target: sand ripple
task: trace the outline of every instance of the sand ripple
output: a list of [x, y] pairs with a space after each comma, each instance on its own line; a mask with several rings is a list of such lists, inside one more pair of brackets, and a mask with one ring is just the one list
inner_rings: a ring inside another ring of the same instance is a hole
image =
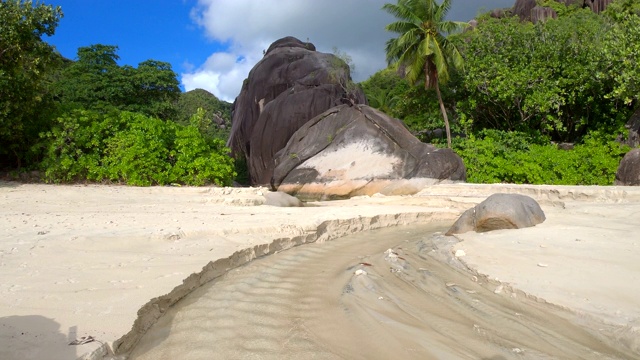
[[623, 359], [640, 357], [611, 335], [620, 329], [608, 329], [588, 318], [577, 315], [470, 273], [447, 255], [451, 239], [431, 234], [442, 227], [421, 225], [362, 233], [328, 242], [305, 245], [257, 260], [234, 270], [191, 293], [172, 308], [144, 335], [131, 354], [132, 359], [443, 359]]

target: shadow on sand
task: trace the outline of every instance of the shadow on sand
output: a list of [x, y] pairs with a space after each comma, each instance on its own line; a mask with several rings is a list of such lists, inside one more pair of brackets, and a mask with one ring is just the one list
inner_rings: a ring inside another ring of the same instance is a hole
[[[65, 334], [60, 331], [60, 324], [53, 320], [39, 315], [30, 315], [26, 316], [9, 316], [0, 318], [0, 359], [6, 360], [53, 359], [77, 359], [75, 347], [68, 344], [76, 338], [75, 330], [72, 327], [69, 334]], [[73, 340], [68, 338], [73, 336]]]

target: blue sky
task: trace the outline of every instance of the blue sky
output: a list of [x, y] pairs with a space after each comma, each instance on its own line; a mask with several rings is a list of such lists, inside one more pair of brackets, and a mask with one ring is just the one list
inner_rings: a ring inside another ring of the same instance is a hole
[[[44, 0], [48, 4], [61, 6], [64, 14], [54, 36], [43, 39], [55, 46], [63, 56], [75, 59], [78, 47], [96, 44], [117, 45], [121, 64], [134, 66], [143, 61], [152, 59], [171, 63], [184, 89], [205, 88], [224, 100], [233, 101], [249, 71], [262, 56], [262, 51], [279, 38], [290, 35], [313, 42], [319, 51], [330, 52], [336, 47], [353, 58], [355, 65], [354, 79], [359, 82], [384, 67], [384, 44], [390, 36], [383, 27], [394, 19], [380, 9], [387, 0]], [[475, 16], [478, 10], [512, 6], [515, 0], [454, 0], [449, 18], [466, 22]]]
[[198, 3], [194, 0], [185, 1], [157, 0], [49, 0], [50, 4], [62, 7], [64, 15], [53, 37], [46, 39], [50, 44], [54, 45], [63, 56], [74, 59], [76, 55], [78, 47], [98, 44], [115, 45], [119, 46], [118, 54], [121, 58], [120, 65], [126, 64], [134, 66], [143, 61], [150, 59], [170, 62], [177, 73], [191, 70], [190, 66], [203, 63], [212, 53], [225, 49], [218, 43], [207, 39], [201, 28], [190, 17], [191, 10]]

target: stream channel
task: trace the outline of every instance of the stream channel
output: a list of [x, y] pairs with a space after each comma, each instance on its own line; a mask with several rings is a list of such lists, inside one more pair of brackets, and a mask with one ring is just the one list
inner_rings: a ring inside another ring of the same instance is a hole
[[633, 359], [640, 358], [615, 337], [617, 330], [585, 315], [579, 315], [518, 291], [501, 291], [501, 284], [468, 270], [451, 255], [450, 248], [455, 238], [442, 236], [445, 224], [425, 224], [369, 231], [321, 243], [308, 244], [258, 259], [233, 270], [192, 292], [167, 311], [142, 338], [130, 355], [130, 359], [492, 359]]

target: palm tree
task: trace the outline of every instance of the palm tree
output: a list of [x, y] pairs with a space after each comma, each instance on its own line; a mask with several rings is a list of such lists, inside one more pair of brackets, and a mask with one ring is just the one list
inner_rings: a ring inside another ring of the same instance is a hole
[[445, 124], [448, 148], [451, 148], [451, 138], [449, 122], [440, 91], [439, 84], [449, 81], [449, 66], [461, 67], [463, 62], [462, 56], [456, 47], [446, 36], [469, 25], [467, 23], [444, 20], [451, 6], [451, 0], [445, 0], [439, 5], [433, 0], [398, 0], [397, 4], [384, 4], [383, 9], [393, 15], [399, 20], [386, 26], [386, 30], [399, 34], [398, 38], [390, 39], [386, 45], [387, 62], [397, 67], [401, 66], [405, 68], [407, 80], [411, 83], [415, 83], [424, 78], [425, 84], [425, 89], [435, 89]]

